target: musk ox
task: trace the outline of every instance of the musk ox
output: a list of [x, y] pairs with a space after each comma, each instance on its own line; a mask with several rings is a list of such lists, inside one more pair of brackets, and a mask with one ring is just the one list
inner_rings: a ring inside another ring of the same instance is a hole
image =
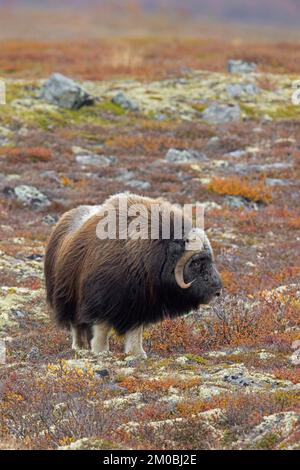
[[[145, 325], [186, 314], [200, 305], [209, 303], [214, 297], [220, 295], [221, 283], [219, 274], [215, 266], [211, 246], [203, 230], [192, 228], [192, 220], [188, 220], [188, 234], [185, 230], [186, 217], [178, 206], [159, 199], [152, 199], [128, 193], [111, 196], [100, 206], [80, 206], [64, 214], [52, 232], [47, 247], [45, 259], [45, 272], [47, 299], [57, 325], [71, 329], [73, 340], [72, 348], [91, 347], [93, 352], [103, 352], [109, 349], [108, 338], [112, 328], [119, 335], [125, 335], [125, 353], [146, 356], [142, 346], [142, 332]], [[144, 207], [142, 222], [152, 221], [139, 236], [130, 236], [134, 225], [134, 219], [130, 210], [137, 205]], [[118, 228], [115, 232], [115, 237], [104, 237], [99, 235], [99, 224], [103, 228], [107, 223], [106, 216], [113, 210]], [[165, 213], [169, 213], [169, 234], [165, 237], [162, 227]], [[150, 236], [154, 221], [158, 230], [156, 237]], [[127, 211], [125, 220], [124, 213], [120, 209], [120, 203], [126, 203]], [[179, 237], [176, 225], [179, 219], [183, 237]]]

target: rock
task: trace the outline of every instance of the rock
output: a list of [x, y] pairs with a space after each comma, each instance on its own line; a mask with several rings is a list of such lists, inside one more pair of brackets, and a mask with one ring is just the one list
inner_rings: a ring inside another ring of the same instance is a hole
[[296, 428], [300, 421], [300, 414], [293, 411], [289, 411], [285, 412], [277, 413], [264, 417], [262, 422], [258, 425], [253, 428], [243, 441], [250, 444], [250, 445], [257, 444], [264, 438], [271, 435], [279, 441], [288, 437]]
[[210, 123], [215, 124], [221, 124], [230, 122], [238, 120], [241, 118], [241, 110], [238, 104], [232, 105], [234, 104], [221, 104], [215, 103], [210, 106], [204, 110], [201, 114], [202, 119]]
[[229, 95], [233, 98], [239, 98], [244, 95], [247, 95], [254, 96], [258, 94], [260, 90], [259, 89], [255, 84], [251, 83], [244, 83], [246, 84], [240, 83], [234, 83], [236, 84], [231, 84], [227, 85], [226, 90]]
[[102, 370], [97, 370], [96, 369], [95, 374], [98, 376], [102, 378], [106, 378], [110, 376], [108, 375], [110, 375], [108, 370], [106, 369], [100, 369]]
[[139, 402], [141, 402], [143, 397], [142, 393], [138, 392], [134, 392], [136, 393], [131, 393], [122, 397], [118, 397], [109, 399], [104, 401], [103, 403], [104, 407], [114, 409], [118, 409], [123, 408], [129, 405], [130, 404], [132, 404], [136, 406]]
[[44, 218], [43, 216], [43, 222], [47, 224], [48, 225], [52, 226], [56, 224], [58, 220], [58, 216], [54, 215], [47, 214]]
[[226, 389], [219, 386], [211, 385], [200, 385], [197, 389], [196, 394], [197, 392], [197, 397], [206, 400], [210, 399], [215, 396], [221, 395], [222, 393], [226, 392]]
[[39, 254], [35, 254], [36, 253], [26, 256], [26, 260], [27, 259], [31, 261], [34, 261], [41, 262], [43, 259], [44, 258], [43, 255]]
[[127, 97], [126, 96], [123, 92], [120, 92], [112, 98], [112, 102], [117, 105], [126, 110], [138, 112], [136, 111], [139, 111], [139, 107], [137, 103]]
[[127, 170], [128, 169], [121, 169], [119, 172], [117, 177], [116, 178], [117, 181], [122, 182], [126, 182], [134, 178], [135, 176], [135, 172]]
[[255, 72], [257, 68], [256, 64], [252, 62], [248, 62], [241, 60], [229, 60], [227, 64], [227, 69], [229, 73], [250, 73]]
[[151, 185], [149, 182], [145, 181], [143, 181], [134, 179], [132, 180], [128, 180], [126, 184], [131, 187], [137, 189], [142, 190], [146, 190], [150, 189]]
[[289, 357], [289, 361], [294, 365], [300, 365], [300, 340], [295, 340], [292, 345], [292, 349], [294, 350], [293, 354]]
[[94, 103], [94, 99], [73, 80], [59, 73], [55, 73], [43, 84], [42, 91], [40, 97], [46, 101], [57, 106], [68, 109], [78, 109], [85, 105], [90, 105]]
[[166, 120], [167, 118], [167, 116], [165, 114], [161, 113], [157, 113], [154, 117], [155, 120], [161, 122]]
[[210, 138], [206, 145], [206, 149], [211, 150], [213, 150], [219, 147], [220, 145], [221, 140], [220, 139], [218, 136], [214, 136]]
[[103, 389], [107, 390], [108, 391], [114, 392], [127, 393], [127, 389], [124, 387], [122, 387], [115, 383], [109, 382], [108, 383], [104, 383], [101, 385]]
[[48, 170], [43, 172], [40, 174], [41, 177], [46, 178], [50, 180], [54, 181], [58, 183], [60, 183], [60, 179], [59, 176], [56, 171], [52, 170]]
[[117, 158], [113, 156], [108, 156], [91, 154], [88, 154], [84, 155], [77, 155], [76, 158], [77, 163], [83, 165], [98, 166], [102, 166], [106, 167], [116, 163], [117, 162]]
[[244, 376], [243, 372], [237, 372], [236, 374], [224, 375], [224, 381], [232, 384], [244, 387], [250, 386], [250, 385], [254, 384], [254, 381]]
[[222, 206], [218, 204], [213, 201], [203, 201], [205, 202], [201, 202], [201, 207], [202, 205], [205, 211], [216, 210], [214, 209], [218, 210], [222, 209]]
[[174, 148], [170, 148], [172, 149], [169, 149], [166, 155], [166, 159], [168, 162], [175, 163], [186, 163], [198, 161], [203, 161], [208, 160], [207, 156], [203, 153], [193, 150], [179, 150]]
[[258, 353], [258, 355], [259, 359], [264, 360], [272, 359], [276, 356], [272, 353], [270, 353], [264, 350], [262, 350], [262, 351]]
[[91, 437], [89, 438], [83, 438], [76, 441], [68, 445], [58, 447], [58, 450], [118, 450], [125, 449], [120, 445], [108, 440], [100, 439]]
[[263, 372], [258, 371], [253, 368], [248, 369], [245, 365], [241, 363], [241, 364], [228, 367], [226, 369], [220, 370], [215, 373], [210, 375], [210, 380], [220, 384], [225, 382], [234, 386], [243, 387], [251, 387], [251, 389], [269, 389], [277, 390], [279, 387], [288, 388], [292, 386], [292, 382], [285, 380], [280, 380], [271, 374]]
[[226, 195], [224, 198], [225, 204], [230, 207], [235, 208], [241, 208], [247, 206], [247, 202], [246, 199], [241, 196], [234, 196]]
[[150, 189], [151, 185], [149, 182], [141, 180], [135, 179], [136, 173], [132, 171], [125, 169], [121, 169], [123, 170], [119, 171], [118, 175], [116, 178], [117, 181], [125, 183], [126, 185], [136, 189], [142, 190], [146, 190]]
[[22, 185], [15, 187], [14, 192], [17, 199], [25, 205], [30, 206], [34, 209], [41, 210], [47, 208], [52, 204], [49, 200], [46, 195], [39, 191], [36, 187], [24, 185]]
[[235, 172], [239, 173], [240, 174], [248, 174], [251, 172], [263, 172], [283, 170], [289, 169], [293, 167], [293, 163], [283, 162], [273, 162], [275, 163], [263, 164], [257, 164], [239, 163], [234, 165]]
[[230, 152], [225, 155], [231, 157], [236, 158], [240, 158], [246, 155], [247, 155], [247, 151], [245, 150], [237, 150]]
[[26, 317], [26, 313], [21, 310], [15, 309], [17, 310], [13, 309], [12, 308], [11, 313], [15, 318], [20, 319], [24, 318]]
[[287, 179], [270, 178], [266, 178], [265, 183], [270, 186], [287, 186], [292, 184], [292, 181]]
[[39, 359], [40, 355], [40, 352], [38, 348], [34, 346], [27, 355], [27, 359], [31, 360], [35, 360]]

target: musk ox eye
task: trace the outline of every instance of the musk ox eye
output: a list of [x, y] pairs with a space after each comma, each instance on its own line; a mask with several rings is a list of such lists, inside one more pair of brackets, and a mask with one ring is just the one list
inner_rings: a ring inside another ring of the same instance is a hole
[[197, 267], [201, 266], [201, 265], [203, 262], [204, 261], [199, 258], [195, 258], [197, 259], [191, 260], [191, 262], [192, 266]]
[[211, 257], [205, 254], [199, 254], [192, 258], [191, 262], [192, 266], [199, 267], [203, 265], [204, 264], [212, 262], [212, 261]]

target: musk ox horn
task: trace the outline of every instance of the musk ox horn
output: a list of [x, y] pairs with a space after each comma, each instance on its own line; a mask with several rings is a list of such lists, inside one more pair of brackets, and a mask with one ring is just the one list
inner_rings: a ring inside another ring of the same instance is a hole
[[183, 273], [184, 273], [184, 269], [189, 260], [197, 253], [199, 252], [199, 250], [193, 251], [195, 250], [188, 250], [190, 251], [186, 251], [178, 261], [174, 270], [175, 276], [176, 281], [179, 287], [186, 289], [190, 287], [194, 281], [194, 280], [188, 283], [185, 283]]

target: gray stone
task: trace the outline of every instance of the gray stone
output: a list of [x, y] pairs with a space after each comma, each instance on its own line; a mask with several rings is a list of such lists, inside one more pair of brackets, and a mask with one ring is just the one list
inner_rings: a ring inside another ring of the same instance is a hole
[[43, 260], [43, 255], [35, 253], [32, 254], [27, 256], [26, 255], [26, 259], [33, 261], [35, 261], [39, 262]]
[[43, 222], [50, 226], [52, 226], [56, 224], [58, 220], [58, 217], [53, 215], [48, 214], [44, 217], [43, 218]]
[[237, 150], [230, 152], [225, 155], [227, 156], [236, 158], [240, 158], [246, 155], [247, 155], [247, 151], [243, 150]]
[[106, 369], [100, 369], [102, 370], [97, 370], [96, 369], [95, 374], [98, 376], [102, 378], [106, 378], [110, 376], [108, 375], [110, 375], [108, 370]]
[[175, 163], [188, 163], [198, 161], [203, 161], [207, 160], [207, 156], [204, 153], [193, 150], [180, 150], [172, 148], [170, 149], [169, 149], [166, 155], [166, 159], [168, 162]]
[[35, 360], [39, 359], [40, 355], [40, 352], [38, 348], [34, 346], [27, 355], [27, 359], [31, 360]]
[[16, 318], [21, 319], [26, 317], [26, 313], [21, 310], [16, 309], [12, 309], [11, 312], [12, 315]]
[[134, 178], [135, 176], [135, 172], [124, 169], [125, 170], [120, 170], [118, 175], [116, 178], [117, 181], [122, 182], [126, 182]]
[[241, 208], [246, 206], [247, 204], [247, 202], [244, 198], [240, 196], [234, 196], [226, 195], [224, 198], [226, 205], [233, 208]]
[[41, 210], [47, 208], [52, 204], [49, 200], [46, 195], [39, 191], [36, 187], [24, 185], [20, 185], [15, 188], [14, 191], [16, 198], [25, 205], [30, 206], [35, 209]]
[[215, 124], [221, 124], [239, 120], [241, 117], [241, 110], [238, 104], [232, 105], [234, 104], [222, 104], [214, 103], [203, 111], [201, 114], [202, 119], [210, 123]]
[[133, 179], [134, 180], [129, 180], [126, 184], [131, 187], [137, 189], [142, 190], [146, 190], [150, 189], [151, 186], [149, 182], [145, 181], [144, 181]]
[[227, 64], [227, 68], [229, 73], [250, 73], [255, 72], [257, 68], [256, 64], [252, 62], [248, 62], [241, 60], [229, 60]]
[[218, 136], [215, 136], [210, 138], [206, 145], [206, 149], [209, 150], [213, 150], [219, 147], [220, 145], [221, 140], [220, 139]]
[[0, 136], [0, 147], [3, 146], [7, 146], [9, 144], [9, 140], [7, 138]]
[[238, 372], [235, 374], [224, 375], [224, 381], [232, 384], [235, 385], [243, 387], [246, 387], [254, 384], [254, 381], [244, 376], [243, 372]]
[[[300, 414], [294, 411], [287, 411], [270, 415], [263, 417], [262, 422], [253, 428], [245, 438], [244, 436], [244, 442], [248, 443], [252, 445], [260, 441], [271, 433], [273, 436], [277, 436], [278, 440], [286, 438], [296, 430], [299, 424], [300, 420]], [[242, 443], [239, 440], [238, 443]]]
[[166, 120], [167, 118], [167, 116], [166, 115], [161, 113], [157, 113], [154, 117], [155, 120], [161, 122]]
[[76, 155], [76, 162], [82, 165], [99, 166], [106, 167], [116, 163], [117, 162], [117, 158], [113, 156], [108, 156], [92, 154], [88, 154], [84, 155]]
[[231, 84], [227, 85], [226, 90], [229, 95], [233, 98], [238, 98], [244, 95], [248, 95], [253, 96], [258, 94], [260, 90], [259, 89], [255, 84], [251, 83], [241, 84], [243, 83], [237, 83], [235, 84]]
[[60, 183], [60, 179], [59, 176], [56, 171], [52, 170], [48, 170], [43, 172], [40, 174], [41, 177], [46, 178], [53, 181]]
[[85, 105], [89, 105], [94, 103], [94, 98], [90, 96], [87, 92], [74, 81], [73, 80], [58, 73], [54, 73], [43, 85], [42, 90], [40, 97], [41, 98], [50, 103], [66, 109], [78, 109]]
[[235, 172], [239, 173], [240, 174], [247, 174], [251, 172], [264, 172], [282, 170], [288, 169], [293, 167], [293, 163], [281, 162], [274, 162], [276, 163], [262, 164], [245, 164], [241, 163], [234, 166]]
[[291, 181], [286, 179], [270, 178], [266, 178], [265, 182], [266, 182], [267, 185], [272, 186], [287, 186], [292, 184], [292, 182]]
[[137, 103], [134, 101], [128, 98], [123, 92], [120, 92], [112, 98], [112, 102], [117, 105], [126, 110], [133, 111], [139, 111], [139, 107]]
[[126, 393], [129, 391], [124, 387], [122, 387], [115, 383], [110, 382], [108, 383], [103, 383], [102, 386], [103, 389], [113, 392], [121, 392]]

